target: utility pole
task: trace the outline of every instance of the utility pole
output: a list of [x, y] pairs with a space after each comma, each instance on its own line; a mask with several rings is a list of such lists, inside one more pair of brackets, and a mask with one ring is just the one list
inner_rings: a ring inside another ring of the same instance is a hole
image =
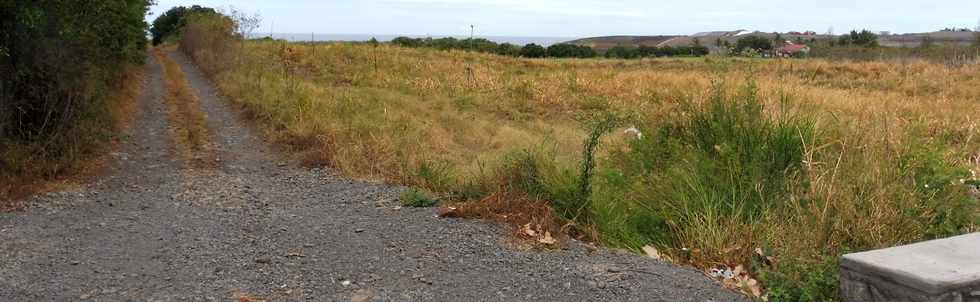
[[474, 40], [475, 26], [471, 24], [471, 34], [470, 38], [471, 50], [475, 50], [475, 42]]

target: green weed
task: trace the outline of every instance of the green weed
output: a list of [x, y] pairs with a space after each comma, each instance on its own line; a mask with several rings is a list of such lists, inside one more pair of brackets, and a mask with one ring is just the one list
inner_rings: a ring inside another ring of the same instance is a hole
[[414, 188], [409, 189], [404, 191], [400, 196], [400, 200], [402, 205], [410, 207], [432, 207], [438, 205], [438, 200], [430, 196], [422, 190]]

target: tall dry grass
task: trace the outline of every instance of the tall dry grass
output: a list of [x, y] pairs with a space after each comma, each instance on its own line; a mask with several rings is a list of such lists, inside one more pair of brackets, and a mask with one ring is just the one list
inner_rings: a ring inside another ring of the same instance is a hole
[[[342, 43], [309, 45], [270, 41], [251, 41], [246, 46], [242, 64], [215, 66], [206, 58], [218, 55], [205, 48], [188, 50], [224, 93], [264, 126], [267, 137], [288, 147], [310, 164], [328, 165], [357, 178], [388, 181], [420, 187], [454, 200], [478, 200], [488, 196], [497, 205], [502, 195], [545, 200], [556, 206], [583, 199], [588, 218], [577, 225], [608, 245], [635, 249], [652, 243], [674, 260], [705, 268], [746, 266], [763, 281], [772, 300], [820, 300], [837, 298], [837, 259], [841, 253], [890, 246], [977, 230], [980, 212], [967, 184], [980, 169], [980, 65], [953, 67], [922, 62], [838, 63], [820, 60], [767, 60], [720, 58], [622, 61], [599, 59], [530, 60], [475, 53]], [[581, 197], [579, 170], [583, 142], [592, 129], [583, 126], [597, 112], [612, 112], [631, 117], [622, 121], [643, 131], [642, 137], [616, 130], [602, 137], [589, 195]]]
[[179, 64], [168, 56], [165, 49], [158, 47], [153, 49], [153, 53], [162, 66], [166, 87], [164, 97], [172, 127], [173, 137], [179, 154], [189, 166], [198, 169], [206, 169], [213, 168], [216, 163], [217, 156], [210, 140], [210, 136], [206, 121], [207, 117], [201, 108], [198, 96], [193, 90]]

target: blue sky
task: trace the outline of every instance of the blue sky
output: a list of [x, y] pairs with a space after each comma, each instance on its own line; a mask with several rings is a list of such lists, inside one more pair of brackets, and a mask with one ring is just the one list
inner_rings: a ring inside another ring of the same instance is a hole
[[687, 34], [705, 31], [745, 29], [767, 31], [798, 31], [811, 30], [823, 33], [832, 27], [836, 33], [862, 28], [900, 33], [932, 31], [946, 27], [976, 27], [980, 18], [980, 0], [821, 0], [817, 1], [797, 0], [605, 0], [291, 0], [287, 1], [255, 0], [159, 0], [149, 20], [173, 6], [198, 4], [218, 8], [234, 7], [240, 10], [260, 13], [264, 22], [259, 32], [296, 33], [450, 35], [469, 35], [469, 24], [474, 24], [478, 35], [575, 37], [626, 34], [634, 35]]

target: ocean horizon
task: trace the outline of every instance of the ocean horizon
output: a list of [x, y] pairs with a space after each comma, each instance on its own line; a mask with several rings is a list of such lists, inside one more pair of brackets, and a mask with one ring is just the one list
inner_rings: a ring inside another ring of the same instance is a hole
[[[466, 39], [470, 36], [436, 35], [402, 35], [380, 34], [375, 35], [369, 34], [331, 34], [309, 33], [305, 34], [295, 33], [273, 33], [271, 37], [277, 39], [282, 39], [293, 42], [358, 42], [367, 41], [374, 38], [382, 42], [388, 42], [398, 37], [423, 38], [440, 38], [451, 37], [459, 39]], [[475, 38], [482, 38], [499, 43], [509, 43], [519, 45], [524, 45], [532, 43], [544, 46], [548, 46], [577, 39], [576, 37], [544, 37], [522, 36], [486, 36], [476, 35]], [[270, 37], [269, 33], [258, 33], [251, 35], [254, 38]]]

